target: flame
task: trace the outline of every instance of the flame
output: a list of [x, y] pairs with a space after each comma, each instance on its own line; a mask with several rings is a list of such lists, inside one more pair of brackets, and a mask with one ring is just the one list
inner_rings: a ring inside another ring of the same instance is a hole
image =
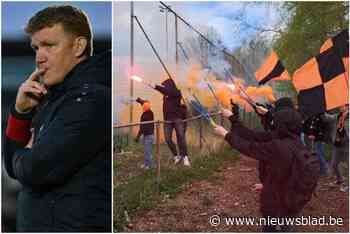
[[227, 87], [233, 91], [235, 90], [236, 86], [233, 84], [227, 84]]
[[133, 75], [132, 77], [131, 75], [131, 79], [132, 79], [138, 82], [142, 82], [143, 80], [143, 79], [137, 76]]

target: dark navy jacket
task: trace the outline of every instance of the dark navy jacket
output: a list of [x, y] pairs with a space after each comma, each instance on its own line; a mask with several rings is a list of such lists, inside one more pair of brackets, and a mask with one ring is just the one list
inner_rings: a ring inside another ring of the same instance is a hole
[[175, 82], [171, 79], [170, 78], [162, 82], [162, 85], [156, 85], [155, 88], [157, 90], [161, 93], [163, 94], [163, 110], [164, 120], [169, 120], [182, 119], [183, 115], [183, 111], [181, 105], [181, 101], [182, 97], [181, 92], [176, 86]]
[[[24, 186], [19, 194], [17, 204], [17, 231], [24, 232], [111, 232], [111, 71], [111, 53], [107, 52], [99, 56], [91, 57], [74, 67], [65, 78], [63, 82], [50, 88], [50, 94], [37, 110], [33, 113], [23, 115], [16, 112], [13, 108], [9, 118], [5, 142], [5, 165], [8, 175], [17, 180]], [[29, 122], [34, 128], [35, 139], [31, 149], [24, 148], [28, 140]]]

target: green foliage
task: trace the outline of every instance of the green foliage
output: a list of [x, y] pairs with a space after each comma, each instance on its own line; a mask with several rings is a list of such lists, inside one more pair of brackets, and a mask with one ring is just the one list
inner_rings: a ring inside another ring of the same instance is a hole
[[274, 47], [283, 61], [288, 68], [290, 72], [293, 72], [313, 56], [317, 55], [321, 46], [327, 38], [339, 32], [343, 29], [347, 27], [348, 23], [347, 12], [348, 14], [348, 4], [344, 2], [286, 2], [283, 9], [284, 9], [289, 13], [290, 17], [286, 30], [275, 40]]
[[[282, 33], [277, 36], [274, 41], [274, 48], [283, 62], [285, 66], [290, 73], [290, 75], [308, 60], [319, 53], [320, 48], [326, 39], [334, 35], [343, 29], [348, 27], [348, 13], [349, 9], [348, 2], [285, 2], [281, 12], [285, 21], [286, 27]], [[283, 88], [293, 89], [292, 85]], [[277, 88], [281, 89], [283, 85], [277, 85]]]
[[[242, 46], [238, 48], [233, 51], [233, 55], [239, 59], [241, 64], [245, 64], [243, 70], [250, 74], [254, 74], [254, 73], [259, 67], [270, 52], [271, 47], [270, 42], [262, 37], [256, 37], [252, 40], [243, 42]], [[229, 61], [232, 67], [232, 73], [238, 77], [243, 77], [247, 84], [257, 85], [258, 82], [256, 80], [253, 76], [248, 77], [237, 64], [231, 62], [229, 58], [226, 59]]]

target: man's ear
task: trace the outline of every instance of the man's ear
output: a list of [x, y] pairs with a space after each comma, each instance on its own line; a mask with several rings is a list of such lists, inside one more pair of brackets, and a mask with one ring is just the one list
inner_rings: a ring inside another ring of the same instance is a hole
[[74, 47], [75, 53], [74, 53], [76, 57], [81, 57], [83, 54], [87, 46], [87, 39], [85, 37], [79, 36], [81, 37], [77, 37], [74, 42]]

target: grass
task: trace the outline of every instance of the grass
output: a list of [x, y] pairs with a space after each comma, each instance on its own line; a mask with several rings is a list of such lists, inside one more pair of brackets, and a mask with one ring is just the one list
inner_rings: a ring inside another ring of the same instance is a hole
[[[158, 187], [156, 181], [156, 171], [152, 170], [144, 172], [137, 169], [139, 173], [132, 176], [123, 177], [127, 163], [126, 161], [120, 160], [115, 160], [114, 167], [116, 174], [114, 190], [114, 231], [119, 232], [123, 231], [124, 227], [127, 223], [125, 212], [125, 210], [130, 218], [140, 212], [146, 211], [150, 209], [160, 202], [172, 198], [183, 189], [183, 185], [192, 181], [199, 180], [219, 181], [218, 176], [213, 176], [214, 172], [227, 161], [235, 161], [239, 157], [234, 155], [239, 155], [227, 147], [221, 147], [221, 149], [216, 153], [209, 152], [203, 155], [197, 155], [197, 157], [192, 157], [192, 168], [176, 167], [163, 167], [161, 173], [161, 180], [158, 193]], [[192, 147], [189, 152], [198, 152], [198, 148]], [[136, 154], [140, 149], [136, 147], [134, 151]], [[162, 146], [161, 151], [165, 151], [165, 146]], [[123, 181], [123, 183], [118, 182], [118, 179]]]
[[[131, 218], [136, 215], [151, 209], [160, 202], [164, 202], [175, 197], [177, 193], [181, 192], [186, 184], [196, 180], [206, 180], [213, 183], [222, 183], [221, 178], [213, 173], [228, 161], [232, 162], [238, 158], [237, 153], [223, 143], [225, 141], [212, 134], [213, 129], [202, 119], [201, 123], [203, 135], [202, 149], [199, 149], [199, 135], [200, 123], [196, 121], [188, 123], [186, 138], [189, 154], [192, 164], [192, 168], [185, 168], [181, 166], [174, 167], [169, 161], [171, 154], [168, 148], [165, 144], [161, 144], [160, 150], [161, 158], [161, 179], [159, 187], [156, 180], [156, 170], [144, 171], [139, 168], [143, 161], [143, 148], [142, 144], [136, 144], [130, 140], [129, 142], [123, 141], [114, 141], [121, 143], [116, 149], [122, 148], [124, 153], [130, 151], [130, 153], [123, 155], [118, 155], [114, 161], [114, 209], [113, 213], [114, 217], [114, 231], [119, 232], [124, 231], [124, 227], [128, 223], [127, 216]], [[257, 125], [257, 120], [250, 118], [245, 120], [253, 125]], [[226, 119], [223, 125], [229, 128], [229, 123]], [[219, 119], [215, 119], [216, 122], [220, 123]], [[155, 154], [155, 146], [153, 152]], [[167, 230], [166, 228], [161, 230]]]

